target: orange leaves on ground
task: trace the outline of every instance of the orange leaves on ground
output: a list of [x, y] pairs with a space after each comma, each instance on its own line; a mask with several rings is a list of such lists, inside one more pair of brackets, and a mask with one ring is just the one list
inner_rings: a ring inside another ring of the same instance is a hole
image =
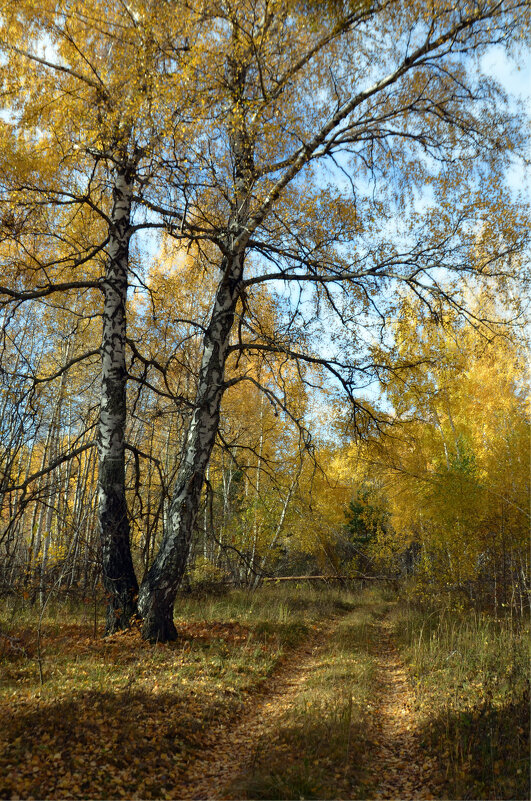
[[171, 645], [149, 646], [135, 629], [100, 639], [93, 638], [90, 625], [44, 623], [41, 634], [44, 686], [39, 686], [36, 629], [19, 630], [2, 644], [5, 659], [5, 685], [0, 710], [0, 798], [82, 798], [91, 797], [164, 798], [173, 796], [173, 789], [181, 780], [187, 763], [209, 744], [209, 731], [213, 723], [228, 723], [241, 709], [240, 693], [254, 689], [265, 672], [268, 657], [259, 648], [254, 658], [247, 654], [248, 629], [235, 622], [189, 622], [178, 626], [180, 639]]
[[220, 639], [228, 642], [239, 643], [244, 642], [249, 638], [250, 629], [235, 622], [215, 622], [208, 622], [180, 623], [178, 626], [179, 635], [183, 638], [193, 640], [205, 640]]

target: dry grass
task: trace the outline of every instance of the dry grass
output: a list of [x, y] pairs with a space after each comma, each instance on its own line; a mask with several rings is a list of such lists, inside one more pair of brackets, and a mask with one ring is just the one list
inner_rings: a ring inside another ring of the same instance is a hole
[[495, 620], [488, 616], [471, 612], [459, 614], [443, 610], [426, 613], [401, 604], [393, 611], [393, 628], [414, 683], [418, 721], [422, 728], [426, 748], [437, 750], [445, 778], [448, 797], [462, 799], [521, 799], [529, 797], [529, 624], [509, 619]]
[[234, 784], [231, 795], [237, 798], [261, 799], [364, 798], [373, 782], [366, 757], [369, 747], [369, 703], [374, 691], [375, 670], [374, 641], [376, 634], [375, 619], [383, 610], [382, 601], [366, 594], [357, 599], [356, 608], [344, 616], [334, 627], [331, 635], [309, 665], [308, 678], [298, 686], [279, 721], [264, 734], [257, 745], [253, 767]]
[[371, 719], [378, 715], [375, 669], [380, 619], [389, 608], [394, 634], [411, 677], [415, 718], [426, 754], [438, 759], [448, 798], [526, 798], [529, 784], [529, 733], [528, 627], [483, 616], [440, 612], [422, 613], [373, 591], [358, 595], [306, 587], [269, 587], [255, 593], [235, 592], [223, 597], [181, 600], [175, 617], [180, 636], [177, 643], [153, 646], [143, 643], [137, 630], [103, 639], [100, 624], [94, 633], [94, 608], [49, 604], [42, 619], [38, 641], [39, 616], [33, 608], [4, 603], [0, 620], [0, 798], [178, 798], [189, 764], [216, 744], [217, 731], [235, 724], [242, 710], [251, 708], [273, 672], [320, 625], [331, 632], [308, 662], [305, 679], [292, 689], [290, 702], [256, 744], [253, 767], [237, 780], [232, 794], [241, 798], [370, 798], [375, 792], [378, 778], [371, 770]]

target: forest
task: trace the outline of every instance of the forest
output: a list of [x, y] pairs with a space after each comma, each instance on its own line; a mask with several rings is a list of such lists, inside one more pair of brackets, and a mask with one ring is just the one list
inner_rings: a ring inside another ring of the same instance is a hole
[[529, 787], [530, 448], [527, 349], [529, 330], [529, 114], [514, 77], [529, 63], [531, 5], [526, 0], [22, 0], [3, 0], [0, 12], [1, 151], [0, 156], [0, 691], [0, 798], [525, 798]]

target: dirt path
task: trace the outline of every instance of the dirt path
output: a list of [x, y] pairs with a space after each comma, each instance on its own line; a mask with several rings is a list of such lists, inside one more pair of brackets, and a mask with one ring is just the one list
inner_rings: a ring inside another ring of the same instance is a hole
[[378, 784], [373, 798], [405, 801], [436, 798], [440, 796], [440, 788], [436, 770], [436, 761], [422, 751], [413, 710], [413, 693], [405, 670], [397, 650], [393, 643], [389, 622], [384, 618], [380, 623], [377, 647], [377, 677], [378, 695], [375, 706], [375, 719], [374, 750], [371, 754], [371, 766]]
[[300, 687], [312, 673], [313, 665], [337, 624], [335, 620], [327, 620], [325, 624], [321, 624], [304, 643], [287, 656], [268, 681], [262, 692], [251, 699], [239, 720], [230, 727], [218, 729], [214, 734], [215, 740], [202, 758], [198, 758], [191, 764], [181, 787], [176, 788], [176, 797], [182, 799], [230, 799], [229, 786], [252, 765], [258, 743], [265, 734], [273, 730], [284, 713], [292, 704]]
[[[338, 620], [329, 620], [319, 626], [307, 640], [286, 657], [259, 693], [249, 699], [239, 720], [226, 727], [220, 727], [210, 732], [203, 755], [192, 762], [181, 785], [175, 788], [176, 796], [184, 801], [188, 799], [230, 799], [229, 787], [241, 775], [251, 768], [258, 743], [277, 727], [280, 720], [293, 703], [302, 685], [312, 673], [316, 662], [337, 625]], [[406, 673], [397, 650], [393, 644], [389, 622], [385, 619], [378, 621], [378, 631], [375, 640], [375, 654], [377, 661], [377, 684], [374, 702], [374, 729], [371, 739], [373, 745], [369, 756], [375, 789], [371, 798], [408, 801], [441, 797], [435, 761], [422, 752], [413, 711], [413, 695]]]

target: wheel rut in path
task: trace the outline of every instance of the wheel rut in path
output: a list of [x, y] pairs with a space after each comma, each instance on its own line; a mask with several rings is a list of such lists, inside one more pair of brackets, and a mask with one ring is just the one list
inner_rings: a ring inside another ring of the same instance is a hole
[[370, 755], [371, 766], [376, 786], [372, 798], [405, 801], [441, 798], [441, 785], [436, 758], [422, 750], [420, 737], [413, 707], [413, 693], [403, 663], [393, 642], [389, 620], [385, 618], [380, 621], [376, 644], [377, 672], [377, 696], [375, 710], [374, 732], [371, 738], [374, 746]]
[[217, 726], [213, 732], [212, 745], [203, 755], [196, 758], [190, 765], [181, 785], [175, 788], [176, 796], [184, 801], [190, 799], [232, 799], [229, 789], [233, 782], [251, 767], [259, 744], [263, 736], [274, 729], [287, 709], [292, 705], [299, 689], [311, 674], [315, 662], [338, 622], [340, 618], [329, 618], [325, 623], [321, 623], [303, 643], [289, 653], [267, 681], [261, 691], [251, 696], [238, 720], [227, 726]]

